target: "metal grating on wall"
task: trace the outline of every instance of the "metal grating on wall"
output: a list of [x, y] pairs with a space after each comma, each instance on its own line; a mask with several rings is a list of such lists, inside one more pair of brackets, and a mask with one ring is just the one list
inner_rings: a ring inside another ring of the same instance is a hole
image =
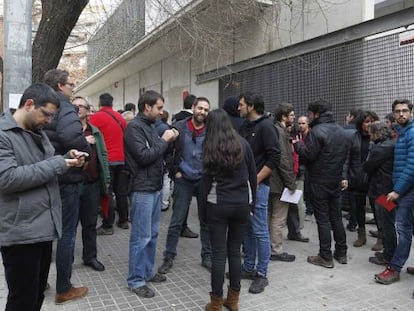
[[132, 47], [145, 35], [145, 0], [124, 0], [113, 14], [91, 39], [88, 44], [88, 54], [87, 73], [89, 77], [105, 66]]
[[340, 124], [351, 107], [376, 111], [382, 119], [391, 109], [391, 103], [397, 98], [405, 98], [414, 100], [413, 45], [399, 47], [399, 39], [398, 34], [394, 34], [369, 40], [358, 40], [293, 58], [289, 58], [279, 62], [223, 77], [220, 81], [220, 104], [229, 96], [236, 96], [246, 91], [260, 92], [264, 97], [267, 111], [272, 112], [278, 103], [289, 102], [295, 104], [295, 111], [297, 116], [304, 114], [309, 103], [321, 97], [331, 102], [333, 111]]

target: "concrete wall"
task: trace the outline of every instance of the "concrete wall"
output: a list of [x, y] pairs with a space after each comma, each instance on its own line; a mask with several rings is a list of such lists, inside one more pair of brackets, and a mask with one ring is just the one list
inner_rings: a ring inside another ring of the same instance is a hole
[[[250, 58], [334, 31], [373, 18], [374, 0], [356, 0], [340, 1], [340, 4], [331, 4], [335, 1], [326, 1], [321, 8], [317, 6], [315, 0], [293, 0], [291, 7], [283, 3], [279, 6], [266, 6], [258, 13], [260, 17], [242, 20], [234, 25], [235, 35], [239, 40], [224, 42], [216, 49], [207, 49], [203, 46], [192, 52], [190, 57], [185, 55], [185, 46], [192, 43], [191, 39], [185, 38], [185, 32], [180, 29], [173, 30], [155, 40], [151, 40], [150, 45], [138, 50], [135, 55], [131, 56], [126, 61], [119, 61], [117, 65], [107, 73], [102, 74], [102, 78], [96, 77], [92, 87], [86, 85], [85, 89], [90, 90], [88, 95], [94, 102], [102, 92], [110, 92], [115, 98], [115, 108], [119, 109], [127, 102], [137, 103], [140, 90], [147, 90], [151, 89], [161, 92], [165, 98], [165, 107], [172, 115], [182, 109], [182, 92], [187, 91], [198, 96], [205, 96], [209, 98], [213, 108], [219, 106], [219, 80], [213, 81], [199, 85], [195, 83], [197, 74]], [[208, 23], [214, 30], [216, 20], [211, 16], [208, 10], [201, 14], [198, 21]]]
[[170, 115], [176, 113], [182, 109], [182, 95], [185, 90], [197, 96], [203, 96], [209, 98], [212, 108], [218, 107], [218, 81], [214, 81], [200, 85], [195, 84], [196, 79], [196, 75], [199, 71], [192, 66], [190, 62], [180, 59], [174, 55], [159, 62], [141, 71], [107, 87], [102, 89], [96, 93], [87, 95], [90, 102], [97, 108], [99, 100], [99, 95], [105, 92], [109, 92], [114, 98], [114, 110], [122, 109], [124, 103], [131, 102], [137, 104], [139, 96], [140, 89], [150, 90], [154, 90], [162, 93], [165, 99], [165, 109], [170, 112]]

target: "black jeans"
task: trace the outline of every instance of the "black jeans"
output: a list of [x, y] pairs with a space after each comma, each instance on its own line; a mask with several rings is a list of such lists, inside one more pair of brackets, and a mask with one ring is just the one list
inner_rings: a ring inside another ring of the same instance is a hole
[[97, 255], [96, 239], [97, 237], [96, 229], [100, 196], [100, 184], [99, 180], [91, 183], [85, 183], [81, 184], [80, 191], [80, 204], [79, 219], [81, 223], [82, 227], [83, 255], [83, 261], [86, 263], [90, 262], [92, 259], [96, 259]]
[[333, 231], [334, 239], [336, 243], [335, 246], [335, 254], [338, 256], [342, 256], [346, 255], [347, 250], [345, 230], [342, 221], [342, 216], [339, 204], [340, 191], [340, 187], [333, 187], [324, 185], [312, 184], [310, 185], [311, 191], [311, 203], [314, 209], [314, 214], [317, 222], [320, 246], [319, 255], [326, 260], [332, 260], [331, 243], [332, 240], [331, 235], [331, 228]]
[[212, 265], [211, 280], [212, 294], [218, 297], [222, 297], [223, 295], [224, 271], [225, 273], [226, 255], [228, 259], [229, 268], [230, 288], [236, 291], [240, 291], [240, 283], [241, 261], [240, 250], [243, 236], [246, 229], [249, 215], [249, 206], [244, 206], [230, 207], [207, 203], [207, 220], [209, 229], [211, 248], [212, 246]]
[[[360, 193], [354, 192], [353, 195], [354, 195], [355, 207], [356, 220], [358, 225], [358, 228], [365, 229], [366, 211], [365, 209], [366, 205], [366, 201], [367, 197], [366, 193]], [[375, 212], [374, 201], [371, 199], [369, 199], [369, 203], [374, 214], [374, 218], [376, 219], [375, 216]]]
[[292, 204], [292, 202], [289, 206], [287, 219], [288, 235], [289, 237], [293, 237], [297, 236], [301, 233], [300, 228], [299, 212], [297, 204]]
[[51, 260], [52, 248], [52, 241], [47, 242], [41, 242], [33, 244], [24, 244], [1, 247], [2, 258], [5, 271], [5, 276], [9, 291], [7, 299], [6, 311], [40, 311], [44, 298], [44, 291], [46, 287]]
[[110, 165], [111, 182], [109, 186], [108, 191], [110, 199], [109, 212], [109, 217], [103, 219], [103, 227], [110, 227], [114, 224], [115, 218], [115, 203], [113, 199], [112, 193], [116, 194], [115, 195], [116, 201], [116, 205], [118, 210], [119, 218], [119, 222], [122, 223], [128, 221], [128, 206], [129, 184], [129, 176], [126, 170], [124, 165], [120, 164], [121, 165]]

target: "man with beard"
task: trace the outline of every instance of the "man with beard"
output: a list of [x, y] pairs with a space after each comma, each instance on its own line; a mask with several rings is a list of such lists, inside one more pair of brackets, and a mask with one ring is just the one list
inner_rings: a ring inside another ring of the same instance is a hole
[[398, 235], [398, 243], [393, 256], [388, 266], [382, 273], [375, 275], [375, 280], [379, 283], [388, 285], [397, 281], [400, 279], [400, 272], [409, 256], [411, 247], [414, 224], [414, 124], [412, 120], [412, 110], [413, 106], [411, 102], [407, 100], [395, 100], [392, 106], [394, 116], [397, 123], [396, 127], [398, 134], [398, 138], [395, 143], [394, 156], [393, 179], [393, 191], [387, 194], [388, 201], [398, 201], [398, 208], [396, 214], [396, 224]]
[[[200, 184], [202, 173], [202, 147], [205, 136], [205, 121], [209, 112], [210, 104], [208, 99], [204, 97], [198, 97], [195, 101], [192, 108], [193, 112], [193, 116], [175, 123], [173, 127], [179, 131], [179, 136], [174, 145], [174, 157], [172, 161], [171, 174], [174, 179], [173, 204], [172, 212], [166, 243], [163, 262], [157, 272], [164, 274], [168, 273], [172, 269], [174, 259], [177, 254], [177, 247], [180, 234], [185, 219], [193, 196], [196, 196], [198, 209], [200, 209]], [[199, 217], [200, 225], [200, 230], [202, 266], [211, 272], [211, 249], [207, 224]]]
[[256, 294], [263, 292], [265, 288], [268, 284], [267, 273], [270, 256], [270, 243], [268, 223], [269, 178], [273, 171], [279, 166], [280, 158], [280, 148], [276, 130], [270, 120], [265, 114], [265, 107], [263, 97], [260, 95], [247, 92], [239, 96], [239, 108], [240, 116], [246, 119], [242, 125], [239, 132], [249, 143], [253, 152], [255, 160], [257, 173], [257, 187], [255, 207], [255, 213], [250, 219], [246, 235], [243, 242], [245, 251], [244, 260], [241, 273], [241, 278], [249, 279], [253, 280], [249, 288], [249, 292]]
[[323, 100], [312, 103], [308, 107], [308, 115], [312, 123], [310, 124], [312, 129], [306, 137], [304, 143], [299, 140], [294, 142], [295, 149], [299, 155], [300, 161], [307, 167], [308, 174], [310, 202], [314, 210], [314, 214], [317, 222], [320, 246], [319, 254], [316, 256], [308, 256], [307, 261], [312, 264], [328, 268], [333, 268], [333, 264], [331, 248], [331, 230], [332, 228], [335, 241], [335, 251], [333, 256], [340, 264], [347, 264], [347, 253], [346, 237], [342, 221], [342, 217], [339, 203], [339, 199], [341, 192], [341, 182], [343, 167], [346, 159], [348, 147], [346, 134], [344, 129], [335, 123], [332, 112], [329, 111], [329, 103]]
[[44, 299], [44, 291], [46, 287], [52, 255], [52, 241], [62, 236], [62, 205], [59, 193], [57, 175], [63, 175], [70, 167], [83, 166], [85, 154], [70, 149], [66, 155], [55, 155], [55, 151], [47, 136], [42, 129], [45, 125], [51, 122], [58, 110], [60, 103], [59, 97], [54, 90], [45, 84], [34, 84], [28, 88], [24, 92], [17, 110], [12, 117], [11, 112], [5, 112], [0, 118], [0, 245], [8, 291], [6, 310], [40, 310]]
[[270, 259], [276, 261], [291, 262], [295, 260], [295, 256], [282, 251], [283, 234], [283, 230], [286, 226], [289, 207], [289, 203], [280, 200], [284, 187], [292, 191], [296, 190], [296, 180], [294, 172], [294, 163], [292, 147], [289, 141], [289, 134], [287, 130], [287, 126], [292, 125], [295, 117], [292, 104], [283, 103], [278, 105], [275, 111], [275, 126], [278, 132], [281, 154], [281, 159], [280, 164], [277, 170], [273, 170], [270, 179], [269, 214], [269, 219], [271, 246], [271, 254]]

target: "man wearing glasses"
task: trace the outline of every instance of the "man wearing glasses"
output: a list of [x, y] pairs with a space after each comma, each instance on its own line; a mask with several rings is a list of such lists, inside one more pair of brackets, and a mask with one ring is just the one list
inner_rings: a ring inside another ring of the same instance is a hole
[[44, 291], [46, 287], [52, 255], [52, 241], [62, 234], [62, 210], [57, 177], [75, 166], [82, 166], [85, 160], [84, 154], [72, 149], [65, 155], [55, 155], [53, 147], [42, 128], [51, 122], [60, 105], [59, 98], [53, 90], [45, 84], [34, 84], [25, 90], [21, 98], [19, 106], [13, 116], [8, 110], [0, 118], [0, 245], [8, 291], [6, 310], [40, 310], [44, 299]]
[[400, 272], [409, 256], [411, 247], [412, 237], [414, 233], [414, 124], [412, 120], [412, 110], [413, 106], [411, 102], [407, 100], [395, 100], [392, 106], [394, 117], [397, 124], [396, 128], [398, 133], [398, 137], [395, 144], [394, 155], [393, 180], [393, 191], [387, 194], [388, 201], [398, 201], [398, 208], [396, 214], [396, 224], [398, 235], [398, 243], [393, 256], [387, 268], [379, 274], [375, 275], [375, 280], [379, 283], [387, 285], [395, 282], [400, 279]]
[[[74, 254], [76, 235], [76, 230], [79, 218], [80, 183], [83, 179], [82, 168], [71, 168], [68, 172], [59, 177], [59, 181], [60, 193], [62, 201], [62, 237], [58, 240], [56, 254], [56, 265], [57, 275], [55, 304], [62, 304], [82, 297], [86, 295], [88, 291], [87, 287], [73, 287], [70, 280], [72, 272], [72, 265]], [[81, 123], [74, 106], [69, 102], [72, 95], [74, 84], [67, 71], [58, 69], [52, 69], [45, 73], [44, 81], [56, 91], [60, 101], [60, 107], [56, 116], [44, 129], [55, 149], [55, 153], [59, 155], [65, 155], [70, 149], [74, 149], [91, 154], [91, 149], [83, 134]]]
[[[179, 135], [174, 145], [175, 150], [171, 173], [174, 178], [173, 205], [172, 209], [173, 211], [170, 222], [164, 255], [164, 259], [162, 264], [157, 271], [162, 274], [168, 273], [172, 269], [174, 259], [177, 254], [177, 246], [182, 227], [185, 220], [193, 196], [196, 196], [198, 209], [199, 208], [200, 190], [200, 182], [202, 174], [202, 146], [205, 136], [205, 123], [210, 107], [209, 99], [202, 97], [198, 97], [192, 105], [193, 115], [175, 123], [174, 127], [178, 130]], [[211, 272], [211, 248], [207, 224], [200, 219], [200, 230], [202, 266]]]

